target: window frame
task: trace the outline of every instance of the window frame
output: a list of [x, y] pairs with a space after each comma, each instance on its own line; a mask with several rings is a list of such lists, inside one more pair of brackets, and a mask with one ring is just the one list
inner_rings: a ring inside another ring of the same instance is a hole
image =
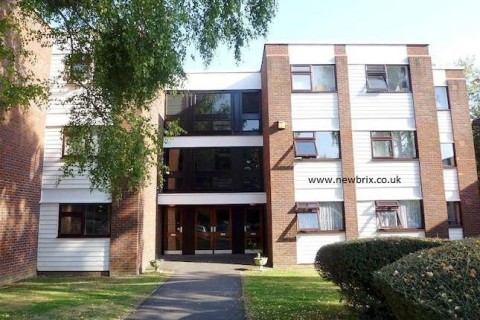
[[[337, 77], [336, 70], [336, 64], [291, 64], [290, 67], [291, 92], [298, 93], [334, 93], [338, 91]], [[335, 86], [334, 90], [314, 90], [313, 85], [313, 72], [312, 67], [316, 66], [325, 67], [332, 67], [332, 74], [334, 78], [334, 82]], [[308, 75], [310, 82], [310, 89], [294, 89], [293, 84], [293, 79], [294, 75]], [[293, 68], [309, 68], [309, 71], [294, 71]]]
[[[112, 208], [110, 203], [60, 203], [58, 211], [58, 227], [57, 238], [111, 238], [111, 224]], [[86, 222], [88, 207], [91, 206], [98, 206], [100, 205], [104, 205], [107, 207], [108, 223], [108, 235], [86, 235]], [[82, 232], [77, 234], [62, 234], [62, 217], [70, 217], [72, 216], [76, 216], [81, 218], [81, 228]], [[67, 205], [78, 206], [82, 208], [81, 212], [67, 212], [62, 211], [62, 206]]]
[[[297, 232], [302, 233], [332, 233], [345, 232], [345, 211], [344, 202], [341, 202], [342, 218], [342, 229], [337, 229], [321, 230], [321, 223], [319, 214], [320, 212], [321, 203], [336, 202], [334, 201], [324, 201], [322, 202], [296, 202], [295, 207], [295, 212], [297, 219]], [[302, 214], [316, 214], [318, 224], [319, 228], [300, 228], [298, 216]]]
[[[453, 142], [449, 143], [451, 142], [447, 143], [440, 143], [441, 150], [441, 159], [443, 168], [454, 168], [457, 166], [456, 155], [455, 145]], [[442, 145], [450, 145], [452, 146], [453, 154], [452, 160], [452, 164], [444, 164], [443, 162]]]
[[[417, 199], [404, 201], [418, 201], [421, 217], [421, 225], [419, 228], [407, 227], [402, 226], [402, 219], [400, 219], [400, 200], [377, 200], [374, 202], [377, 231], [386, 231], [384, 232], [392, 231], [396, 232], [409, 231], [413, 231], [424, 230], [425, 228], [423, 202]], [[380, 223], [380, 219], [379, 214], [385, 212], [395, 212], [396, 221], [397, 223], [395, 227], [381, 226]]]
[[[463, 227], [463, 222], [462, 211], [461, 202], [459, 201], [447, 201], [447, 219], [448, 227], [451, 228], [456, 228]], [[451, 224], [449, 208], [450, 209], [449, 203], [451, 203], [455, 205], [456, 212], [455, 213], [456, 219], [453, 224], [452, 222]]]
[[[372, 160], [384, 160], [405, 161], [418, 160], [418, 147], [416, 131], [410, 130], [402, 130], [388, 131], [380, 130], [378, 131], [370, 131], [371, 151], [371, 156]], [[394, 142], [394, 132], [412, 132], [413, 134], [412, 140], [413, 138], [415, 157], [395, 157]], [[387, 157], [384, 156], [380, 157], [375, 156], [374, 151], [374, 141], [388, 141], [390, 145], [391, 155]], [[374, 133], [378, 132], [387, 132], [391, 135], [387, 136], [374, 136]]]
[[[365, 64], [365, 84], [367, 93], [408, 93], [412, 92], [410, 76], [410, 69], [408, 64]], [[389, 90], [389, 82], [388, 67], [404, 67], [406, 71], [406, 77], [407, 89], [398, 91], [394, 90]], [[381, 76], [384, 78], [386, 89], [373, 89], [369, 87], [368, 80], [368, 76]], [[368, 66], [383, 67], [383, 71], [376, 70], [368, 71]]]
[[[451, 109], [450, 102], [449, 91], [448, 86], [434, 86], [435, 99], [436, 105], [436, 110], [439, 111], [450, 111]], [[438, 108], [437, 99], [437, 88], [444, 88], [445, 90], [447, 106], [447, 108]]]
[[[294, 131], [293, 133], [294, 151], [294, 155], [296, 159], [311, 159], [321, 161], [332, 161], [341, 160], [341, 148], [340, 131], [336, 130], [330, 131]], [[333, 132], [337, 133], [338, 139], [338, 157], [320, 157], [322, 151], [317, 146], [318, 136], [317, 138], [317, 133], [333, 133]], [[309, 142], [313, 143], [315, 150], [315, 154], [311, 153], [297, 154], [296, 147], [298, 142], [302, 143]], [[312, 133], [314, 137], [296, 137], [296, 134], [301, 134], [303, 133]]]

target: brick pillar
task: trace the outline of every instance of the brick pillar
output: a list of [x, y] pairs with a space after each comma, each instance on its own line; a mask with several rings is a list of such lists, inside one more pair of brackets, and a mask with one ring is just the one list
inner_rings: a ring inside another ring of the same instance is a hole
[[[294, 195], [294, 184], [293, 163], [294, 159], [293, 142], [293, 133], [291, 129], [291, 89], [290, 66], [287, 45], [270, 45], [266, 44], [264, 49], [264, 53], [261, 71], [262, 81], [262, 108], [263, 122], [265, 190], [267, 195], [266, 214], [267, 248], [270, 261], [273, 265], [291, 265], [296, 264], [296, 221], [294, 213], [295, 200]], [[287, 129], [277, 129], [277, 121], [287, 121]]]
[[[355, 177], [354, 160], [354, 153], [352, 133], [352, 126], [350, 104], [349, 84], [348, 75], [348, 63], [345, 45], [335, 45], [335, 53], [338, 101], [339, 122], [340, 130], [340, 138], [342, 169], [342, 177]], [[353, 239], [358, 238], [358, 225], [357, 216], [356, 193], [356, 188], [355, 184], [342, 184], [343, 190], [345, 215], [345, 230], [347, 239]]]
[[448, 238], [447, 212], [443, 179], [443, 169], [441, 159], [440, 143], [434, 87], [431, 60], [426, 44], [419, 46], [407, 46], [409, 61], [411, 84], [415, 116], [420, 172], [426, 235], [429, 237], [437, 237]]
[[464, 234], [465, 237], [471, 237], [480, 235], [480, 203], [477, 174], [472, 129], [470, 123], [468, 97], [465, 78], [462, 70], [446, 70], [446, 74], [450, 105], [452, 122], [458, 178]]

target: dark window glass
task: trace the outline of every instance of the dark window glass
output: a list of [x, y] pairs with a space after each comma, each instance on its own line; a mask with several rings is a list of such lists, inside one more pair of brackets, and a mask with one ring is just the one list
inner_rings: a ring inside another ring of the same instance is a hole
[[448, 110], [449, 108], [449, 103], [448, 96], [447, 87], [443, 86], [438, 86], [440, 87], [435, 87], [436, 105], [437, 109], [440, 110]]
[[455, 166], [455, 158], [454, 145], [451, 143], [441, 143], [441, 150], [442, 162], [443, 166]]
[[110, 234], [110, 204], [60, 204], [59, 221], [59, 237], [86, 237], [93, 236], [108, 237]]
[[454, 226], [460, 226], [461, 224], [461, 218], [460, 203], [458, 202], [448, 201], [447, 204], [448, 220], [448, 224]]
[[196, 114], [210, 114], [231, 115], [231, 95], [228, 93], [222, 93], [220, 94], [196, 94], [196, 98], [195, 111]]
[[232, 188], [232, 176], [231, 172], [232, 168], [232, 164], [231, 149], [227, 148], [202, 148], [198, 149], [194, 149], [195, 187], [197, 189], [228, 190]]
[[256, 114], [260, 113], [260, 97], [259, 93], [255, 92], [251, 92], [253, 93], [242, 93], [242, 112], [243, 114], [250, 113]]
[[247, 148], [243, 150], [243, 185], [245, 189], [259, 190], [262, 189], [262, 155], [259, 148]]

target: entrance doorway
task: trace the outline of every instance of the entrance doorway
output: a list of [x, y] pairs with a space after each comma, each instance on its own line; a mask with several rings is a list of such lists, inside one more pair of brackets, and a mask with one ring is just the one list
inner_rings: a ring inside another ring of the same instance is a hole
[[195, 213], [196, 228], [195, 235], [195, 254], [221, 254], [232, 253], [232, 241], [231, 232], [232, 234], [231, 211], [229, 208], [196, 208]]

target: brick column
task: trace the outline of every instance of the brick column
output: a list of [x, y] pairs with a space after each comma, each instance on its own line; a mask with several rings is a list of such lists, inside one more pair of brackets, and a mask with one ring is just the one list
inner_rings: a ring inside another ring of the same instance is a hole
[[419, 46], [408, 46], [407, 49], [409, 60], [410, 73], [412, 93], [414, 105], [420, 172], [426, 235], [429, 237], [437, 237], [448, 238], [447, 212], [443, 179], [443, 169], [441, 159], [440, 143], [434, 87], [431, 60], [426, 44]]
[[480, 235], [480, 202], [477, 175], [475, 155], [471, 122], [469, 115], [468, 97], [465, 78], [462, 70], [446, 70], [446, 75], [451, 113], [455, 150], [456, 161], [460, 194], [462, 216], [464, 233], [464, 237], [471, 237]]
[[[267, 195], [266, 214], [267, 247], [270, 262], [274, 265], [291, 265], [296, 264], [296, 222], [294, 212], [295, 201], [294, 196], [294, 184], [293, 163], [294, 159], [293, 144], [293, 134], [291, 128], [291, 90], [290, 67], [287, 45], [270, 45], [266, 44], [264, 50], [264, 54], [261, 71], [262, 81], [262, 105], [264, 152], [264, 170], [265, 190]], [[287, 128], [282, 130], [277, 129], [277, 121], [287, 121]]]
[[[335, 56], [337, 84], [338, 106], [339, 118], [342, 173], [342, 177], [355, 177], [353, 139], [350, 103], [348, 72], [348, 63], [345, 45], [335, 45]], [[358, 224], [357, 215], [356, 192], [356, 188], [355, 184], [342, 184], [343, 191], [345, 215], [345, 230], [347, 239], [353, 239], [358, 238]]]

